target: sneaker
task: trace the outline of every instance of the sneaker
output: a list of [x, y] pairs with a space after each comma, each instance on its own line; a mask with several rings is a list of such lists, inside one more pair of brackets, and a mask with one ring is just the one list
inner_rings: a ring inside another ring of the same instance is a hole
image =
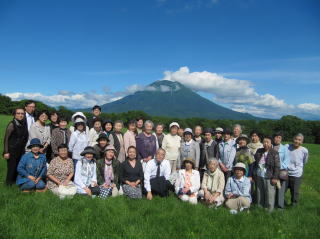
[[236, 210], [232, 210], [234, 209], [230, 210], [230, 214], [237, 214], [239, 212]]

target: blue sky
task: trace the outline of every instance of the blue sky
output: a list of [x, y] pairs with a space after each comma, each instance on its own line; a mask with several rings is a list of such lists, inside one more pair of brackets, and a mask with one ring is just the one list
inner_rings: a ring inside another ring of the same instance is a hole
[[[64, 1], [29, 1], [1, 0], [0, 5], [0, 93], [8, 95], [14, 99], [31, 98], [40, 99], [52, 105], [85, 106], [97, 103], [105, 103], [122, 97], [156, 80], [164, 79], [164, 71], [171, 71], [169, 80], [177, 80], [217, 103], [239, 111], [252, 113], [256, 115], [276, 118], [288, 113], [304, 117], [315, 117], [320, 114], [320, 100], [319, 96], [320, 81], [320, 2], [308, 0], [264, 0], [152, 0]], [[243, 94], [235, 89], [238, 95], [228, 96], [231, 84], [237, 84], [249, 91]], [[181, 67], [187, 67], [188, 71], [183, 79], [178, 75], [181, 71]], [[221, 85], [226, 80], [226, 88]]]

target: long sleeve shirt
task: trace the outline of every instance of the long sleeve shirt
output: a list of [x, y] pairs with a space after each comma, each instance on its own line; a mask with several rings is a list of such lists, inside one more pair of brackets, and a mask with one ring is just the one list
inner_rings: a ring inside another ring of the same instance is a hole
[[77, 188], [77, 192], [81, 194], [85, 194], [86, 193], [84, 189], [85, 187], [89, 187], [92, 183], [97, 183], [96, 163], [94, 161], [90, 162], [87, 162], [86, 165], [83, 165], [84, 162], [81, 161], [86, 160], [88, 159], [77, 160], [75, 175], [74, 178], [74, 182]]
[[31, 176], [37, 178], [41, 177], [40, 178], [44, 179], [45, 178], [47, 169], [46, 164], [46, 158], [44, 154], [39, 154], [39, 158], [35, 158], [33, 153], [31, 152], [27, 152], [29, 153], [24, 154], [21, 159], [18, 165], [17, 170], [18, 173], [17, 182], [18, 185], [22, 184], [30, 180], [26, 177]]
[[28, 130], [30, 130], [31, 125], [36, 122], [35, 121], [35, 120], [33, 115], [31, 115], [27, 112], [26, 111], [26, 115], [25, 115], [27, 123]]
[[27, 146], [29, 145], [31, 140], [35, 138], [38, 138], [43, 146], [45, 143], [50, 144], [51, 140], [51, 133], [50, 126], [43, 126], [38, 122], [36, 122], [32, 124], [29, 130], [29, 139], [27, 145]]
[[303, 169], [305, 164], [307, 163], [309, 154], [307, 149], [304, 147], [301, 146], [298, 148], [296, 150], [292, 144], [287, 146], [289, 151], [289, 156], [290, 160], [288, 168], [288, 172], [289, 176], [297, 177], [301, 177], [303, 173]]
[[233, 176], [234, 177], [229, 177], [229, 178], [226, 184], [225, 191], [225, 195], [227, 196], [230, 194], [232, 194], [236, 196], [240, 196], [248, 198], [250, 201], [251, 203], [251, 196], [250, 192], [251, 188], [251, 183], [249, 179], [247, 177], [243, 176], [243, 177], [239, 179], [235, 179], [237, 178]]
[[[150, 192], [151, 190], [150, 180], [156, 177], [157, 175], [157, 171], [158, 167], [156, 159], [152, 160], [150, 160], [146, 165], [145, 171], [144, 174], [144, 186], [147, 192]], [[164, 176], [166, 180], [169, 180], [170, 179], [171, 169], [170, 164], [168, 160], [163, 160], [160, 165], [160, 177]]]
[[141, 162], [138, 160], [136, 160], [136, 163], [134, 169], [129, 162], [129, 160], [126, 160], [121, 164], [120, 169], [120, 179], [121, 183], [125, 184], [126, 181], [133, 182], [140, 180], [142, 183], [143, 177], [143, 170]]
[[177, 167], [180, 168], [184, 160], [188, 158], [194, 160], [195, 162], [195, 167], [197, 168], [199, 167], [200, 157], [200, 147], [199, 143], [198, 143], [192, 139], [188, 142], [185, 142], [185, 141], [181, 143], [180, 154], [180, 160], [178, 160]]
[[180, 136], [176, 135], [166, 134], [168, 135], [165, 135], [163, 140], [162, 143], [162, 147], [166, 152], [165, 158], [168, 160], [175, 161], [177, 161], [180, 156], [181, 138]]
[[274, 146], [274, 148], [277, 152], [278, 150], [280, 161], [280, 169], [286, 170], [288, 168], [290, 161], [290, 157], [288, 147], [285, 146], [285, 145], [279, 144], [281, 145]]
[[152, 157], [153, 159], [156, 153], [156, 142], [157, 140], [155, 136], [154, 135], [146, 136], [143, 132], [136, 137], [136, 142], [138, 154], [138, 158], [140, 159], [144, 159], [150, 156]]
[[[200, 175], [198, 171], [196, 170], [192, 170], [192, 174], [190, 180], [191, 185], [190, 189], [189, 189], [192, 194], [197, 194], [200, 188]], [[182, 169], [178, 171], [177, 179], [175, 183], [175, 190], [176, 194], [178, 194], [180, 190], [184, 188], [186, 185], [186, 170], [184, 169]]]
[[229, 171], [231, 171], [232, 170], [233, 164], [235, 157], [236, 153], [236, 149], [235, 145], [232, 140], [226, 141], [228, 142], [222, 141], [219, 145], [219, 162], [224, 164]]
[[125, 134], [124, 135], [124, 142], [125, 152], [127, 156], [127, 153], [128, 149], [131, 145], [132, 146], [136, 147], [136, 144], [135, 133], [131, 131], [127, 130]]
[[86, 146], [88, 146], [89, 142], [87, 133], [85, 131], [81, 132], [77, 130], [71, 134], [71, 135], [69, 143], [69, 151], [72, 152], [72, 158], [78, 160], [79, 160], [83, 157], [79, 154], [81, 154]]

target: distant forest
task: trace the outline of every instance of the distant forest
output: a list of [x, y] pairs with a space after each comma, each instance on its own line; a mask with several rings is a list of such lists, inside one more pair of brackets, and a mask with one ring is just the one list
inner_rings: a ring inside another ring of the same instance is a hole
[[[304, 134], [306, 143], [313, 143], [320, 144], [320, 121], [309, 121], [303, 120], [295, 116], [287, 115], [278, 120], [262, 120], [258, 121], [254, 120], [240, 120], [218, 119], [216, 120], [200, 118], [189, 118], [185, 119], [181, 118], [174, 118], [158, 116], [152, 116], [140, 111], [130, 111], [123, 113], [103, 113], [101, 118], [115, 120], [121, 119], [126, 125], [129, 120], [141, 117], [152, 120], [155, 124], [162, 123], [167, 127], [172, 121], [176, 121], [183, 127], [190, 127], [192, 128], [197, 125], [214, 128], [219, 127], [231, 129], [233, 125], [237, 123], [241, 125], [245, 134], [249, 134], [253, 130], [258, 130], [263, 135], [272, 135], [273, 133], [281, 131], [283, 133], [285, 141], [291, 141], [293, 136], [297, 133], [301, 133]], [[8, 97], [0, 94], [0, 114], [8, 115], [12, 114], [13, 110], [18, 106], [23, 107], [26, 100], [17, 101], [13, 101]], [[50, 112], [55, 111], [60, 115], [62, 115], [70, 119], [74, 112], [63, 106], [60, 106], [56, 108], [51, 107], [41, 102], [36, 101], [37, 106], [37, 110], [42, 110], [46, 109]], [[91, 113], [85, 113], [87, 117], [91, 117]]]

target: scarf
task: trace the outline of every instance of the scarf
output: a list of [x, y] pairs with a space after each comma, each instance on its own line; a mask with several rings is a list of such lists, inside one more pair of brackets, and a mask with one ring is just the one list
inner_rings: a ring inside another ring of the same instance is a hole
[[112, 160], [110, 161], [105, 159], [105, 166], [104, 175], [105, 183], [103, 183], [107, 186], [111, 186], [111, 184], [114, 180], [114, 174], [112, 164]]
[[92, 178], [94, 174], [94, 167], [95, 163], [93, 159], [92, 160], [88, 160], [85, 158], [83, 158], [82, 161], [81, 172], [81, 176], [86, 178], [84, 183], [86, 186], [90, 186], [91, 182], [92, 182]]
[[207, 180], [207, 188], [210, 192], [214, 192], [217, 191], [218, 185], [218, 178], [217, 176], [219, 168], [218, 170], [218, 168], [213, 172], [212, 172], [209, 170], [207, 170], [208, 177]]

